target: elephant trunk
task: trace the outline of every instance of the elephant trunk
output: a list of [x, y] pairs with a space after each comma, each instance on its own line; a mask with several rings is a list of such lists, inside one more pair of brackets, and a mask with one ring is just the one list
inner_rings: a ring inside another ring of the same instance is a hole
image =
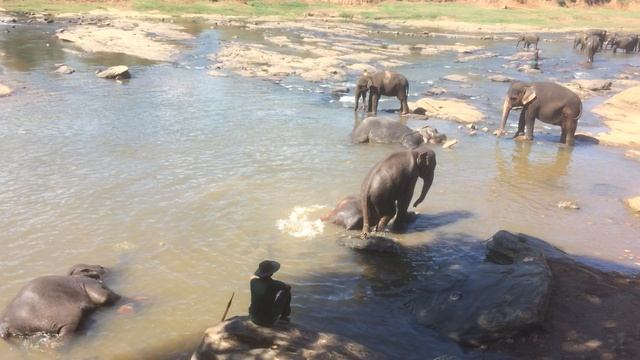
[[415, 207], [421, 203], [423, 201], [427, 194], [433, 182], [434, 176], [434, 172], [436, 171], [431, 170], [423, 180], [423, 185], [422, 190], [418, 199], [415, 201], [413, 206]]
[[497, 130], [497, 134], [498, 136], [503, 134], [506, 123], [506, 121], [509, 115], [510, 111], [512, 107], [508, 96], [507, 98], [506, 96], [503, 106], [502, 116], [499, 129]]

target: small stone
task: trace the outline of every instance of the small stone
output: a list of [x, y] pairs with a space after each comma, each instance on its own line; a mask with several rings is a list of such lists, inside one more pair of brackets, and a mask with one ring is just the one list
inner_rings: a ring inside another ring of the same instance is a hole
[[580, 208], [576, 202], [572, 201], [561, 201], [557, 203], [557, 207], [559, 208], [566, 209], [574, 209], [576, 210]]
[[415, 114], [421, 115], [425, 115], [426, 114], [426, 110], [425, 109], [421, 107], [418, 107], [414, 109], [413, 112]]
[[10, 87], [0, 84], [0, 97], [8, 96], [9, 95], [13, 93], [13, 89], [10, 88]]
[[428, 95], [435, 96], [444, 94], [448, 91], [447, 90], [441, 87], [432, 87], [432, 88], [426, 91], [425, 94]]
[[217, 70], [210, 70], [210, 71], [206, 73], [210, 76], [217, 77], [227, 77], [227, 75]]
[[453, 74], [445, 76], [442, 78], [445, 80], [456, 82], [467, 82], [468, 80], [468, 78], [466, 76], [457, 74]]
[[494, 82], [512, 82], [513, 80], [514, 79], [503, 75], [492, 75], [494, 76], [490, 76], [489, 79]]
[[75, 72], [75, 69], [65, 64], [61, 64], [54, 72], [56, 73], [65, 74], [71, 74]]
[[640, 196], [637, 196], [637, 197], [625, 199], [625, 202], [630, 209], [637, 213], [640, 213]]
[[473, 136], [477, 135], [477, 131], [473, 130], [471, 131], [470, 131], [468, 135]]
[[458, 143], [458, 140], [456, 139], [452, 139], [450, 140], [445, 142], [441, 147], [447, 149], [452, 147], [453, 146]]
[[97, 76], [101, 78], [112, 79], [117, 79], [115, 80], [123, 79], [127, 79], [131, 78], [129, 71], [127, 66], [122, 65], [118, 66], [114, 66], [109, 68], [105, 70], [99, 71], [97, 72]]
[[484, 132], [488, 132], [489, 130], [489, 128], [487, 127], [483, 127], [481, 130]]
[[477, 129], [476, 125], [472, 123], [473, 124], [468, 124], [466, 127], [471, 130], [475, 130]]

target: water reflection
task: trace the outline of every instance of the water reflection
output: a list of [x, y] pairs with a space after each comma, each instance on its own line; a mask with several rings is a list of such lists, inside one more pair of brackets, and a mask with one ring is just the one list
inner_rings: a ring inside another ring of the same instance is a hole
[[4, 31], [0, 32], [0, 48], [6, 54], [3, 58], [3, 64], [10, 69], [17, 71], [29, 71], [47, 64], [64, 62], [65, 57], [65, 53], [60, 45], [59, 41], [49, 32], [51, 28], [43, 26], [33, 26], [39, 31], [34, 31], [33, 27], [19, 26], [12, 28], [8, 26], [0, 26], [0, 29], [6, 28], [9, 32]]

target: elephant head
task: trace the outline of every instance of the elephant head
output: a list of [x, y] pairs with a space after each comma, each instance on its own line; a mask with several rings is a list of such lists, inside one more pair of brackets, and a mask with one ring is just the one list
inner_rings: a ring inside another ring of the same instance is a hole
[[355, 90], [355, 111], [357, 111], [359, 106], [359, 101], [362, 96], [363, 105], [366, 99], [367, 93], [373, 85], [373, 80], [366, 70], [365, 70], [364, 74], [357, 80]]
[[105, 275], [106, 271], [104, 267], [99, 265], [76, 264], [70, 268], [68, 275], [73, 276], [83, 276], [91, 278], [102, 282], [102, 277]]
[[423, 186], [419, 198], [414, 202], [413, 206], [415, 207], [423, 201], [429, 190], [433, 182], [436, 163], [436, 157], [435, 152], [426, 146], [423, 146], [413, 151], [416, 160], [416, 164], [418, 172], [418, 176], [423, 179]]
[[511, 109], [514, 107], [525, 106], [532, 102], [536, 97], [536, 93], [532, 84], [520, 82], [515, 82], [511, 84], [504, 101], [501, 121], [500, 126], [496, 133], [498, 136], [503, 134], [507, 119]]

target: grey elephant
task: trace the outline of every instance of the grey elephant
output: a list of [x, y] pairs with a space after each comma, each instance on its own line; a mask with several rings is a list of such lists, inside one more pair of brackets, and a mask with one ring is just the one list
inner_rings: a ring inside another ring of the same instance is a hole
[[513, 107], [522, 106], [517, 132], [514, 137], [521, 135], [526, 131], [526, 139], [533, 140], [533, 129], [536, 118], [546, 123], [561, 126], [561, 135], [560, 142], [572, 146], [574, 145], [574, 137], [578, 120], [582, 113], [582, 103], [579, 97], [572, 91], [558, 84], [551, 82], [535, 82], [531, 83], [513, 82], [510, 87], [504, 100], [501, 123], [495, 134], [499, 136], [503, 134], [507, 119], [510, 111]]
[[414, 130], [397, 121], [385, 118], [373, 117], [368, 117], [361, 122], [352, 132], [351, 136], [354, 143], [364, 143], [366, 142], [387, 144], [392, 143], [399, 143], [408, 148], [415, 148], [425, 143], [437, 144], [446, 141], [446, 135], [438, 133], [437, 129], [428, 126], [424, 126], [416, 130]]
[[86, 316], [99, 307], [112, 304], [119, 300], [120, 296], [105, 286], [101, 280], [106, 271], [101, 265], [91, 265], [79, 264], [73, 266], [65, 276], [52, 275], [39, 277], [28, 282], [19, 292], [7, 306], [0, 319], [0, 337], [6, 339], [16, 336], [28, 336], [41, 333], [58, 336], [56, 341], [62, 343], [74, 334]]
[[393, 153], [372, 167], [362, 184], [361, 192], [363, 215], [363, 237], [367, 237], [370, 229], [370, 225], [375, 225], [375, 231], [384, 231], [389, 221], [395, 217], [394, 226], [397, 229], [405, 225], [409, 220], [407, 211], [414, 193], [415, 186], [419, 177], [423, 179], [423, 187], [418, 199], [413, 203], [414, 208], [423, 201], [433, 182], [436, 163], [436, 154], [426, 144], [416, 149], [397, 152]]
[[605, 44], [607, 37], [607, 30], [601, 29], [590, 29], [585, 32], [586, 36], [585, 35], [585, 40], [590, 36], [596, 36], [600, 39], [601, 45], [600, 49], [598, 50], [602, 50], [602, 46]]
[[636, 47], [638, 46], [639, 40], [638, 36], [634, 35], [630, 36], [618, 37], [613, 37], [608, 41], [607, 46], [611, 46], [613, 53], [617, 53], [617, 49], [623, 49], [627, 53], [635, 51]]
[[602, 43], [601, 38], [595, 35], [590, 35], [585, 42], [584, 47], [584, 52], [586, 53], [587, 57], [587, 63], [593, 63], [595, 53], [602, 47]]
[[517, 48], [522, 41], [523, 45], [523, 48], [529, 49], [530, 45], [534, 45], [534, 49], [538, 49], [539, 36], [537, 34], [533, 33], [526, 33], [520, 35], [517, 42], [516, 47]]
[[362, 204], [361, 200], [359, 196], [348, 196], [338, 202], [338, 203], [333, 210], [320, 218], [323, 221], [332, 223], [343, 227], [348, 230], [362, 230], [363, 216], [361, 204]]
[[356, 81], [355, 98], [355, 111], [359, 110], [359, 98], [365, 99], [368, 91], [369, 95], [367, 109], [368, 112], [376, 114], [380, 96], [396, 96], [401, 104], [401, 113], [405, 114], [409, 113], [408, 100], [409, 83], [405, 76], [396, 72], [386, 70], [376, 72], [372, 74], [366, 72]]
[[585, 32], [582, 32], [575, 35], [574, 41], [573, 48], [577, 48], [579, 47], [581, 51], [584, 50], [585, 44], [586, 44], [586, 40], [589, 35]]

